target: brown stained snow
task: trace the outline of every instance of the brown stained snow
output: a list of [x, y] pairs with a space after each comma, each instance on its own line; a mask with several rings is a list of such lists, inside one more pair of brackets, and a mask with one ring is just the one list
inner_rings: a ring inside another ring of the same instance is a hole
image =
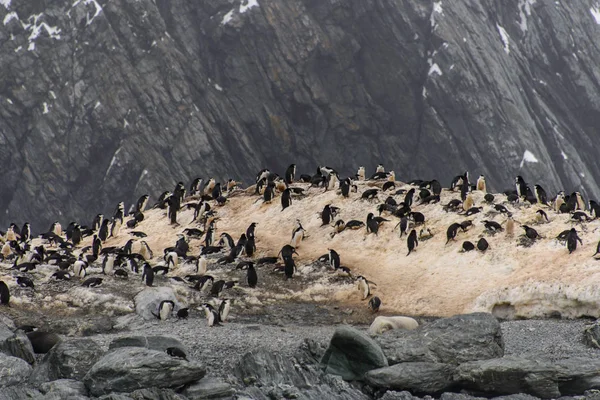
[[[217, 235], [227, 231], [236, 241], [252, 221], [258, 223], [256, 230], [258, 256], [276, 256], [283, 245], [289, 243], [296, 218], [300, 219], [308, 234], [298, 249], [297, 265], [308, 264], [333, 247], [340, 255], [342, 264], [352, 269], [353, 275], [363, 275], [378, 285], [372, 292], [383, 300], [381, 312], [387, 314], [447, 316], [474, 311], [496, 311], [524, 317], [546, 316], [557, 310], [564, 318], [585, 315], [600, 316], [599, 298], [600, 262], [592, 258], [598, 238], [599, 221], [590, 222], [583, 228], [570, 222], [568, 214], [558, 215], [545, 206], [520, 204], [517, 208], [505, 203], [517, 222], [513, 238], [502, 232], [492, 236], [484, 231], [482, 220], [489, 219], [504, 224], [507, 216], [494, 212], [490, 205], [483, 203], [483, 192], [473, 192], [475, 206], [484, 206], [484, 211], [471, 217], [443, 211], [442, 206], [460, 194], [444, 190], [439, 204], [413, 206], [413, 211], [421, 211], [426, 217], [426, 225], [435, 234], [432, 239], [420, 241], [416, 251], [407, 257], [406, 235], [399, 239], [397, 229], [392, 231], [399, 218], [384, 214], [390, 220], [381, 227], [378, 236], [366, 234], [365, 229], [345, 231], [331, 238], [332, 226], [321, 226], [319, 213], [327, 203], [341, 208], [341, 213], [336, 219], [365, 221], [367, 213], [376, 211], [376, 206], [389, 195], [379, 192], [380, 202], [359, 201], [360, 195], [370, 184], [361, 182], [357, 193], [351, 193], [351, 198], [344, 198], [333, 190], [324, 192], [322, 188], [308, 188], [307, 184], [296, 184], [307, 189], [308, 197], [294, 200], [292, 206], [282, 212], [279, 196], [268, 205], [256, 196], [244, 193], [231, 197], [224, 207], [214, 207], [218, 212]], [[155, 258], [161, 257], [163, 248], [174, 245], [177, 234], [191, 226], [192, 211], [182, 211], [178, 219], [180, 226], [169, 226], [164, 210], [147, 210], [145, 219], [135, 230], [145, 231], [149, 237], [144, 239], [154, 251]], [[328, 298], [348, 304], [366, 306], [355, 287], [348, 285], [336, 287], [314, 284], [318, 287], [301, 287], [292, 297], [298, 300], [323, 300]], [[565, 245], [553, 239], [562, 231], [576, 226], [584, 244], [569, 256]], [[531, 225], [545, 238], [528, 247], [516, 246], [523, 230], [518, 223]], [[445, 246], [448, 225], [471, 219], [474, 225], [465, 233], [459, 231], [456, 241]], [[475, 251], [464, 253], [459, 252], [464, 239], [476, 243], [480, 237], [485, 237], [491, 246], [485, 254]], [[108, 240], [105, 246], [122, 245], [131, 237], [124, 228], [119, 238]], [[552, 222], [536, 225], [535, 211], [544, 208]], [[191, 240], [191, 254], [198, 255], [199, 240]], [[503, 203], [505, 195], [496, 195], [496, 203]], [[395, 196], [398, 202], [403, 201], [403, 195]], [[315, 274], [326, 272], [310, 271]]]

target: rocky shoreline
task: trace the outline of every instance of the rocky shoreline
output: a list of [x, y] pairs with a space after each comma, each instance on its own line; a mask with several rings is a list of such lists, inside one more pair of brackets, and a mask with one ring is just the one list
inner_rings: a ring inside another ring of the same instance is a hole
[[[209, 327], [193, 314], [186, 320], [146, 320], [135, 314], [118, 317], [118, 330], [81, 337], [62, 335], [61, 341], [47, 354], [28, 359], [27, 343], [13, 339], [23, 336], [6, 316], [0, 324], [0, 347], [4, 353], [0, 373], [0, 400], [39, 399], [206, 399], [390, 399], [437, 398], [448, 400], [495, 396], [521, 393], [520, 398], [598, 397], [592, 389], [600, 388], [600, 350], [584, 344], [584, 330], [589, 320], [527, 320], [499, 322], [489, 314], [470, 314], [443, 319], [423, 319], [420, 327], [414, 331], [393, 330], [371, 339], [366, 333], [368, 325], [302, 323], [287, 313], [282, 313], [276, 323], [265, 321], [265, 316], [244, 316], [218, 327]], [[182, 348], [188, 361], [169, 356], [165, 350], [170, 347]], [[361, 372], [347, 381], [341, 379], [346, 367], [356, 372], [356, 364]], [[305, 311], [316, 313], [316, 305], [306, 304]], [[336, 310], [344, 316], [345, 310]]]

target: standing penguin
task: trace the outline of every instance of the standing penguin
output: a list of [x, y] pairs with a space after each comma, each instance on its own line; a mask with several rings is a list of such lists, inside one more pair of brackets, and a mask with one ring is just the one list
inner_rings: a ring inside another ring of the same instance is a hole
[[292, 236], [292, 238], [290, 244], [292, 247], [297, 248], [299, 247], [300, 243], [304, 238], [304, 234], [305, 232], [301, 224], [298, 222], [299, 227], [298, 225], [294, 230]]
[[362, 296], [362, 300], [363, 300], [367, 299], [370, 295], [371, 293], [369, 284], [377, 285], [372, 282], [368, 281], [364, 276], [359, 276], [356, 278], [357, 286], [358, 290], [361, 292]]
[[327, 205], [326, 205], [321, 213], [321, 214], [322, 225], [320, 226], [328, 225], [331, 223], [332, 217], [331, 205], [329, 204]]
[[116, 219], [120, 219], [121, 224], [123, 223], [125, 211], [124, 202], [120, 202], [117, 207], [114, 214], [113, 218]]
[[295, 268], [295, 262], [292, 256], [285, 256], [287, 257], [283, 257], [284, 261], [284, 271], [286, 278], [286, 280], [289, 279], [293, 278], [293, 276]]
[[206, 303], [202, 304], [202, 308], [205, 312], [206, 318], [207, 318], [207, 322], [209, 327], [216, 326], [220, 326], [220, 318], [219, 314], [210, 304]]
[[152, 268], [149, 263], [144, 263], [143, 268], [142, 280], [145, 280], [145, 284], [150, 287], [153, 285], [154, 276], [154, 272]]
[[255, 288], [257, 284], [258, 280], [257, 272], [256, 271], [254, 267], [254, 263], [253, 262], [249, 262], [246, 264], [247, 268], [247, 273], [246, 277], [247, 283], [250, 288]]
[[340, 257], [338, 253], [334, 250], [333, 249], [329, 249], [329, 261], [334, 270], [337, 270], [341, 265]]
[[256, 246], [254, 236], [253, 236], [249, 238], [245, 241], [244, 248], [245, 253], [248, 257], [252, 257], [256, 251]]
[[281, 197], [282, 211], [286, 209], [288, 207], [292, 205], [291, 190], [288, 188], [286, 188], [283, 192]]
[[515, 184], [518, 198], [522, 198], [526, 195], [526, 191], [527, 185], [522, 176], [518, 175], [515, 179]]
[[115, 255], [111, 254], [106, 254], [103, 260], [102, 267], [102, 273], [106, 275], [110, 275], [113, 272], [115, 259]]
[[364, 166], [360, 166], [358, 169], [357, 173], [357, 177], [359, 181], [364, 181], [365, 179], [365, 174], [366, 174]]
[[476, 183], [476, 189], [485, 193], [487, 192], [486, 187], [486, 183], [484, 175], [480, 175]]
[[548, 205], [547, 200], [547, 195], [545, 191], [542, 187], [541, 185], [536, 184], [535, 186], [534, 184], [535, 195], [537, 202], [541, 204]]
[[142, 196], [137, 200], [136, 205], [136, 211], [141, 212], [143, 212], [145, 209], [147, 205], [149, 197], [147, 194]]
[[417, 233], [415, 229], [413, 229], [408, 236], [407, 241], [408, 251], [407, 256], [418, 246]]
[[207, 255], [201, 255], [198, 259], [196, 274], [205, 275], [207, 271], [208, 264], [208, 260], [206, 256]]
[[156, 317], [161, 320], [167, 320], [171, 315], [175, 305], [173, 301], [169, 300], [164, 300], [160, 302], [158, 309], [158, 314], [155, 314]]
[[110, 220], [108, 219], [103, 219], [98, 234], [98, 236], [102, 242], [104, 242], [108, 239], [109, 233], [109, 226]]
[[404, 202], [405, 206], [410, 207], [412, 206], [415, 190], [416, 189], [412, 188], [406, 193], [404, 200]]
[[8, 287], [5, 282], [1, 281], [0, 282], [0, 304], [9, 306], [10, 300], [10, 292]]
[[401, 239], [403, 234], [408, 234], [409, 221], [407, 217], [405, 216], [403, 216], [400, 220], [400, 222], [395, 226], [398, 227], [399, 225], [400, 229], [399, 234]]
[[211, 192], [211, 196], [214, 200], [215, 199], [219, 198], [222, 194], [221, 184], [220, 183], [216, 183], [215, 186]]
[[369, 300], [369, 308], [373, 311], [371, 312], [377, 313], [382, 303], [379, 297], [375, 296]]
[[470, 194], [468, 194], [464, 200], [463, 203], [463, 210], [466, 211], [470, 210], [473, 206], [474, 208], [474, 200], [472, 195]]
[[222, 322], [226, 322], [231, 306], [231, 300], [227, 299], [224, 299], [221, 303], [219, 307], [218, 313], [219, 315], [219, 320]]
[[510, 212], [508, 215], [508, 219], [507, 219], [505, 228], [507, 237], [508, 236], [512, 236], [514, 235], [515, 223], [514, 218], [513, 220], [512, 215]]
[[21, 231], [21, 240], [22, 242], [26, 242], [30, 239], [31, 235], [31, 232], [30, 225], [27, 221], [22, 228]]
[[286, 169], [285, 176], [285, 183], [287, 184], [291, 184], [294, 182], [296, 171], [296, 164], [292, 164]]
[[567, 247], [570, 255], [573, 251], [575, 251], [576, 250], [578, 241], [583, 245], [582, 241], [578, 236], [577, 232], [575, 228], [571, 228], [568, 234], [567, 235]]

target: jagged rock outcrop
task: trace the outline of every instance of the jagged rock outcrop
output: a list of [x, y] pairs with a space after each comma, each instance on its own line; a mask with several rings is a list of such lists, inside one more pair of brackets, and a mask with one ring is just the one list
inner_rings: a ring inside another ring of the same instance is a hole
[[34, 221], [34, 231], [43, 231], [54, 220], [90, 219], [97, 212], [109, 212], [119, 200], [131, 202], [144, 192], [156, 196], [182, 179], [188, 183], [194, 176], [251, 179], [253, 172], [265, 166], [280, 172], [292, 161], [304, 172], [326, 163], [349, 175], [360, 164], [371, 167], [382, 161], [402, 179], [436, 177], [445, 183], [458, 171], [469, 170], [487, 175], [490, 189], [505, 189], [517, 173], [544, 185], [547, 191], [580, 189], [586, 194], [599, 198], [600, 163], [596, 158], [600, 145], [595, 140], [600, 112], [600, 78], [596, 69], [600, 56], [596, 43], [600, 32], [600, 13], [594, 1], [513, 0], [506, 2], [465, 0], [456, 4], [442, 1], [300, 0], [221, 0], [208, 2], [151, 0], [7, 1], [0, 2], [0, 131], [0, 163], [3, 167], [0, 226], [25, 220]]

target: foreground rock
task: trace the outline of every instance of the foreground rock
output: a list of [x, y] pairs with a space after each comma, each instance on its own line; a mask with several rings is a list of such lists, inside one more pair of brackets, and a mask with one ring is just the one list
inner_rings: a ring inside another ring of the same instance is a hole
[[474, 361], [461, 364], [456, 371], [455, 379], [463, 388], [489, 396], [525, 393], [544, 399], [561, 397], [558, 384], [558, 374], [556, 368], [550, 363], [528, 360], [515, 357], [506, 357], [497, 359]]
[[197, 381], [204, 377], [206, 371], [204, 367], [196, 362], [190, 362], [174, 358], [163, 352], [141, 348], [130, 347], [118, 349], [107, 354], [94, 364], [83, 380], [91, 395], [98, 396], [115, 392], [123, 392], [127, 393], [137, 389], [154, 387], [163, 388], [172, 388]]
[[493, 315], [485, 313], [472, 313], [437, 320], [413, 330], [393, 330], [385, 333], [375, 339], [380, 345], [390, 365], [402, 362], [433, 362], [451, 364], [458, 364], [469, 361], [480, 360], [502, 357], [504, 353], [504, 346], [500, 324]]
[[20, 358], [31, 364], [35, 361], [35, 357], [32, 345], [25, 333], [19, 330], [15, 332], [7, 325], [0, 321], [0, 352], [10, 356], [12, 356]]
[[270, 399], [291, 398], [303, 400], [320, 399], [343, 400], [367, 400], [369, 397], [346, 382], [339, 376], [325, 374], [319, 370], [318, 364], [311, 355], [304, 353], [308, 349], [303, 349], [294, 357], [283, 357], [278, 354], [261, 349], [244, 355], [236, 367], [235, 374], [248, 387], [238, 394], [240, 399]]
[[142, 347], [147, 349], [160, 351], [163, 352], [170, 347], [176, 347], [185, 351], [185, 346], [177, 339], [165, 336], [127, 336], [125, 337], [117, 338], [110, 343], [109, 350], [111, 350], [123, 347]]
[[584, 341], [588, 346], [595, 348], [600, 348], [600, 324], [597, 320], [595, 322], [585, 327], [583, 335]]
[[395, 390], [408, 390], [414, 393], [433, 394], [440, 393], [451, 388], [453, 384], [453, 376], [455, 369], [453, 365], [439, 363], [417, 362], [399, 363], [398, 364], [384, 368], [372, 370], [366, 373], [364, 377], [366, 382], [372, 386]]
[[366, 334], [348, 326], [342, 326], [337, 328], [323, 357], [321, 363], [326, 373], [340, 376], [345, 380], [360, 380], [367, 371], [383, 367], [388, 365], [386, 358], [378, 344]]
[[70, 379], [60, 379], [40, 385], [39, 390], [48, 397], [51, 396], [61, 399], [72, 399], [78, 396], [82, 397], [87, 396], [88, 392], [83, 382]]
[[25, 361], [19, 358], [10, 356], [0, 353], [0, 387], [10, 386], [20, 384], [27, 380], [32, 371], [32, 367]]
[[99, 360], [103, 353], [102, 349], [94, 340], [87, 338], [69, 339], [60, 342], [50, 350], [41, 363], [37, 365], [31, 378], [32, 383], [38, 385], [44, 382], [60, 379], [70, 379], [81, 380], [95, 363]]

